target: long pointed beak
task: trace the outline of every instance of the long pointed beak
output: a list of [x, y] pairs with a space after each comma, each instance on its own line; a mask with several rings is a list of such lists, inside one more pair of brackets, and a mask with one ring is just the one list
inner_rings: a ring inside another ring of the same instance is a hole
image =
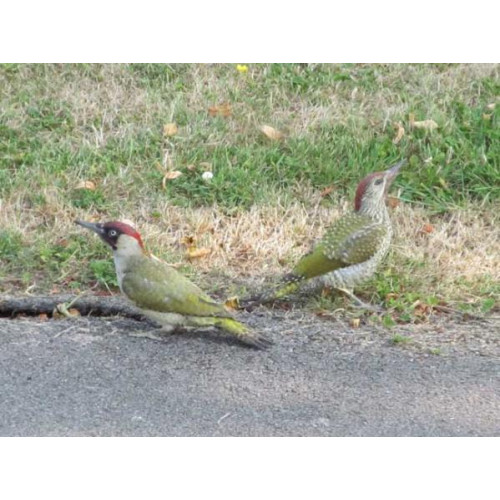
[[89, 222], [79, 220], [75, 220], [74, 222], [79, 225], [92, 231], [96, 233], [100, 236], [102, 236], [105, 232], [101, 225]]
[[386, 169], [386, 174], [389, 180], [392, 181], [398, 174], [402, 166], [406, 163], [406, 159], [404, 159], [399, 162], [387, 170]]

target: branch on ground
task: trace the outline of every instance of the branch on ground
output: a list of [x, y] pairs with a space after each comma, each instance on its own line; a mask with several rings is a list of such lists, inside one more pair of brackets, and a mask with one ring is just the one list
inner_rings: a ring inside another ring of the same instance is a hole
[[53, 311], [61, 304], [68, 304], [74, 301], [71, 307], [77, 309], [81, 315], [106, 316], [119, 316], [137, 319], [144, 319], [143, 315], [135, 308], [119, 297], [94, 296], [84, 296], [78, 297], [67, 294], [62, 295], [12, 297], [8, 296], [0, 297], [0, 317], [13, 317], [20, 314], [31, 315], [36, 315], [43, 314], [52, 315]]

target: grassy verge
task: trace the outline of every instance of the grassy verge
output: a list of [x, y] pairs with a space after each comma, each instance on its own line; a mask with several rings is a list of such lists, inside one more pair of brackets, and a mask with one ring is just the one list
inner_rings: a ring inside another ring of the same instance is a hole
[[[154, 252], [175, 263], [209, 289], [230, 292], [257, 285], [259, 280], [282, 272], [322, 234], [326, 225], [348, 208], [357, 183], [367, 172], [378, 170], [405, 156], [410, 161], [392, 191], [401, 199], [393, 214], [397, 236], [385, 268], [359, 291], [362, 296], [402, 309], [398, 319], [415, 320], [417, 310], [442, 301], [489, 312], [498, 307], [500, 268], [499, 258], [500, 156], [497, 98], [500, 89], [497, 65], [278, 65], [250, 65], [247, 69], [230, 65], [4, 65], [0, 67], [0, 292], [98, 289], [117, 286], [107, 249], [72, 224], [72, 219], [128, 219], [135, 223]], [[200, 258], [186, 259], [189, 244], [208, 251]], [[283, 134], [279, 140], [267, 137], [260, 129], [267, 124]], [[335, 303], [322, 300], [321, 307], [335, 307]], [[202, 177], [207, 170], [214, 175], [209, 181]]]

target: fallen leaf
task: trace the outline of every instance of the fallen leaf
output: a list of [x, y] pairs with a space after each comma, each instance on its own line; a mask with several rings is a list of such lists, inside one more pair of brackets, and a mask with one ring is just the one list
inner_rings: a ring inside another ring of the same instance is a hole
[[398, 122], [394, 124], [396, 131], [396, 135], [393, 140], [393, 144], [398, 144], [401, 140], [403, 137], [405, 133], [405, 130], [401, 123], [402, 122]]
[[399, 206], [401, 202], [400, 203], [400, 199], [394, 196], [388, 196], [387, 199], [387, 203], [390, 208], [395, 208]]
[[260, 131], [266, 135], [269, 139], [274, 140], [279, 140], [283, 138], [283, 133], [272, 127], [267, 125], [264, 125], [260, 127]]
[[187, 247], [192, 247], [195, 243], [195, 237], [191, 236], [185, 236], [181, 238], [181, 244], [186, 246]]
[[334, 186], [327, 186], [329, 187], [325, 187], [320, 193], [320, 196], [323, 197], [327, 196], [329, 194], [334, 191]]
[[75, 189], [79, 189], [92, 190], [92, 191], [96, 189], [96, 184], [92, 181], [82, 181], [78, 183]]
[[422, 226], [421, 231], [422, 232], [429, 234], [435, 231], [434, 225], [427, 223]]
[[38, 315], [38, 319], [41, 321], [47, 321], [49, 319], [47, 314], [45, 313], [41, 313]]
[[360, 318], [351, 318], [349, 322], [351, 327], [356, 329], [359, 328], [360, 324]]
[[209, 107], [208, 109], [209, 115], [213, 117], [218, 116], [229, 117], [232, 113], [232, 109], [230, 104], [228, 103], [222, 103], [222, 104]]
[[444, 189], [448, 189], [448, 184], [444, 178], [440, 177], [439, 180], [439, 182]]
[[162, 185], [164, 190], [166, 187], [166, 183], [168, 180], [172, 180], [177, 178], [182, 175], [182, 172], [178, 171], [170, 171], [165, 173], [163, 178], [162, 181]]
[[235, 297], [229, 297], [224, 303], [225, 306], [230, 309], [237, 310], [239, 309], [239, 304], [240, 306], [239, 300], [237, 296], [233, 296]]
[[196, 168], [197, 167], [193, 164], [191, 164], [186, 167], [188, 171], [194, 171]]
[[211, 249], [205, 248], [200, 248], [192, 247], [194, 248], [189, 248], [186, 254], [189, 259], [200, 258], [204, 257], [209, 254], [211, 253]]
[[417, 316], [423, 316], [427, 315], [430, 311], [430, 307], [419, 300], [418, 300], [413, 304], [412, 305], [414, 314]]
[[415, 128], [419, 129], [432, 130], [438, 128], [438, 124], [433, 120], [429, 119], [430, 120], [417, 121], [413, 121], [412, 123], [412, 127]]
[[60, 238], [56, 241], [56, 245], [60, 247], [65, 248], [69, 245], [69, 243], [68, 239], [64, 238]]
[[387, 302], [392, 299], [396, 299], [400, 296], [396, 293], [393, 292], [386, 294], [385, 299]]
[[81, 314], [78, 309], [74, 308], [72, 308], [66, 309], [66, 304], [62, 303], [64, 304], [58, 304], [54, 309], [52, 313], [52, 318], [55, 319], [61, 319], [71, 317], [77, 317], [81, 315]]
[[178, 128], [176, 124], [174, 123], [168, 123], [164, 125], [163, 130], [163, 135], [167, 137], [176, 135], [178, 131]]
[[177, 178], [181, 176], [183, 172], [175, 170], [177, 171], [170, 171], [166, 173], [165, 172], [164, 178], [168, 180], [172, 180]]

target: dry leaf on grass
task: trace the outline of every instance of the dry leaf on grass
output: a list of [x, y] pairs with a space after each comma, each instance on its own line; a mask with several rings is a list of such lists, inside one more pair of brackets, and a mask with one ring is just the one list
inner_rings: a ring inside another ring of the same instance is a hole
[[208, 248], [198, 248], [196, 245], [196, 238], [193, 236], [183, 236], [180, 241], [182, 245], [186, 246], [187, 249], [185, 254], [188, 259], [202, 258], [211, 253], [212, 250]]
[[[52, 315], [53, 320], [54, 319], [61, 319], [71, 317], [77, 317], [81, 316], [81, 314], [79, 310], [75, 308], [70, 308], [66, 310], [65, 307], [64, 309], [65, 304], [59, 304], [58, 307], [54, 308]], [[59, 310], [60, 305], [63, 312]]]
[[428, 223], [427, 223], [423, 225], [421, 229], [421, 232], [429, 234], [433, 232], [434, 232], [435, 229], [433, 225]]
[[272, 140], [281, 140], [283, 137], [283, 133], [272, 127], [267, 125], [264, 125], [260, 127], [260, 131], [267, 137]]
[[206, 248], [202, 248], [190, 247], [186, 253], [186, 256], [190, 259], [201, 258], [206, 256], [211, 253], [211, 249]]
[[388, 196], [387, 199], [387, 205], [391, 208], [395, 208], [399, 206], [400, 204], [401, 203], [399, 198], [392, 196]]
[[78, 183], [75, 189], [94, 190], [96, 189], [96, 184], [92, 181], [82, 181]]
[[166, 173], [165, 172], [164, 179], [168, 180], [172, 180], [177, 178], [181, 176], [183, 172], [175, 170], [177, 171], [170, 171]]
[[233, 296], [235, 297], [229, 297], [224, 303], [225, 306], [230, 309], [234, 310], [238, 310], [240, 305], [239, 300], [237, 296]]
[[329, 194], [334, 191], [334, 186], [327, 186], [329, 187], [325, 187], [320, 193], [320, 196], [323, 197], [327, 196]]
[[167, 123], [169, 124], [165, 124], [163, 128], [163, 135], [167, 137], [176, 135], [178, 131], [178, 128], [176, 124], [174, 123]]
[[398, 144], [401, 140], [403, 137], [405, 133], [405, 130], [401, 123], [402, 122], [398, 122], [394, 124], [394, 126], [396, 130], [396, 135], [393, 140], [393, 144]]
[[162, 181], [162, 185], [163, 189], [166, 189], [166, 183], [168, 180], [172, 180], [177, 178], [181, 176], [183, 172], [179, 171], [170, 171], [165, 173], [163, 178]]
[[181, 238], [180, 243], [185, 246], [187, 247], [191, 247], [195, 245], [195, 237], [193, 236], [185, 236]]
[[209, 115], [213, 117], [218, 116], [229, 117], [232, 113], [232, 109], [230, 104], [228, 103], [222, 103], [222, 104], [209, 107], [208, 109]]
[[356, 329], [360, 327], [360, 318], [351, 318], [349, 323], [352, 328]]
[[409, 118], [409, 123], [411, 128], [423, 129], [428, 130], [432, 130], [438, 128], [438, 125], [434, 120], [430, 119], [425, 120], [421, 121], [415, 121], [415, 117], [413, 113], [410, 113]]

